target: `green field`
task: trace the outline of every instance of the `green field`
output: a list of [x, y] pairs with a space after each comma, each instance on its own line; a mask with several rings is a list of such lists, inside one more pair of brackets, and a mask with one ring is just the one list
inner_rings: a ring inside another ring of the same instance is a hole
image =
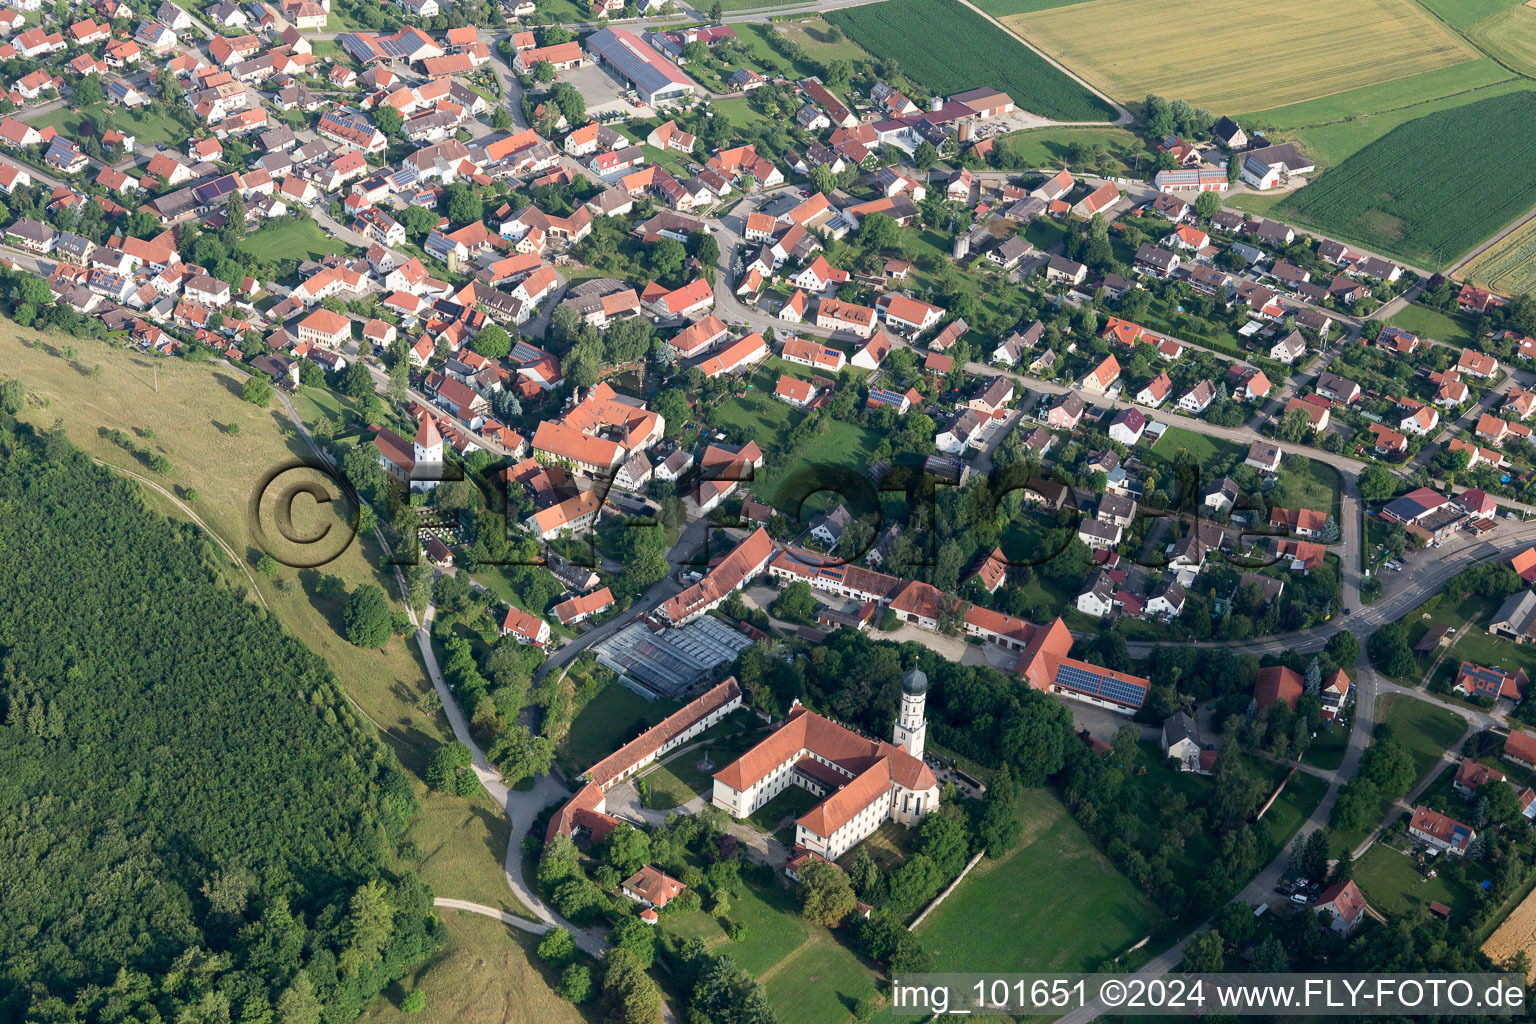
[[1465, 28], [1506, 9], [1519, 5], [1523, 0], [1418, 0], [1421, 4], [1455, 28]]
[[837, 59], [853, 61], [868, 59], [869, 55], [861, 47], [846, 36], [834, 42], [830, 37], [830, 25], [821, 16], [809, 15], [801, 19], [778, 21], [777, 26], [785, 37], [801, 46], [809, 58], [825, 63]]
[[1340, 475], [1337, 470], [1319, 461], [1286, 459], [1274, 486], [1266, 496], [1271, 507], [1304, 508], [1337, 516], [1341, 487]]
[[1030, 168], [1052, 168], [1069, 167], [1076, 170], [1097, 170], [1087, 161], [1072, 162], [1073, 147], [1098, 147], [1110, 157], [1111, 167], [1130, 168], [1143, 148], [1140, 139], [1129, 130], [1114, 128], [1078, 128], [1060, 127], [1036, 129], [1009, 134], [999, 139], [997, 146], [1014, 154]]
[[[804, 921], [794, 894], [775, 880], [765, 883], [750, 875], [744, 878], [739, 896], [732, 899], [728, 920], [717, 919], [700, 910], [666, 916], [661, 927], [685, 940], [700, 937], [712, 952], [728, 953], [739, 966], [763, 985], [768, 1001], [784, 1024], [845, 1024], [857, 999], [876, 999], [875, 977], [829, 930]], [[745, 939], [732, 943], [727, 936], [728, 925], [740, 922], [746, 926]]]
[[1395, 129], [1416, 119], [1440, 111], [1460, 109], [1469, 102], [1531, 90], [1531, 81], [1524, 78], [1510, 78], [1464, 94], [1453, 95], [1406, 107], [1348, 120], [1334, 122], [1283, 133], [1301, 143], [1322, 168], [1338, 166], [1357, 152], [1387, 135]]
[[[1438, 872], [1436, 878], [1426, 878], [1409, 857], [1384, 843], [1377, 843], [1353, 867], [1353, 877], [1370, 904], [1384, 915], [1411, 916], [1417, 908], [1432, 902], [1440, 902], [1452, 908], [1451, 919], [1453, 924], [1459, 923], [1478, 898], [1472, 886], [1462, 882], [1453, 882], [1445, 872]], [[1479, 875], [1471, 860], [1466, 863]]]
[[[1536, 181], [1523, 171], [1536, 156], [1536, 134], [1506, 130], [1509, 125], [1530, 123], [1536, 116], [1536, 93], [1518, 92], [1419, 118], [1398, 128], [1326, 172], [1276, 207], [1284, 214], [1343, 239], [1397, 255], [1419, 266], [1442, 268], [1536, 204]], [[1469, 178], [1459, 162], [1422, 159], [1429, 152], [1478, 152], [1486, 172]]]
[[1202, 469], [1235, 456], [1241, 457], [1246, 453], [1235, 444], [1178, 426], [1169, 426], [1151, 449], [1152, 452], [1171, 462], [1180, 450], [1186, 450], [1197, 459]]
[[347, 244], [326, 234], [317, 223], [306, 215], [295, 218], [281, 218], [258, 230], [250, 233], [240, 243], [240, 249], [260, 259], [274, 261], [300, 261], [317, 258], [329, 254], [346, 252], [349, 248]]
[[1406, 748], [1413, 757], [1419, 781], [1441, 762], [1446, 751], [1455, 747], [1466, 731], [1466, 722], [1457, 714], [1428, 702], [1399, 694], [1387, 694], [1378, 703], [1377, 718], [1390, 726], [1394, 740]]
[[1453, 316], [1419, 305], [1409, 305], [1389, 319], [1391, 324], [1426, 338], [1457, 345], [1471, 345], [1474, 340], [1473, 333], [1475, 327], [1458, 316]]
[[572, 775], [584, 771], [650, 726], [654, 725], [681, 706], [676, 702], [663, 699], [649, 701], [615, 680], [602, 689], [575, 717], [557, 749], [561, 765]]
[[905, 75], [938, 94], [948, 95], [980, 87], [992, 87], [1007, 93], [1019, 108], [1059, 121], [1109, 121], [1115, 114], [1110, 106], [1070, 79], [996, 25], [952, 0], [888, 0], [882, 3], [843, 9], [826, 16], [877, 59], [895, 58]]
[[1106, 959], [1120, 954], [1152, 932], [1159, 917], [1140, 892], [1106, 860], [1054, 796], [1043, 790], [1029, 790], [1020, 795], [1021, 815], [1026, 825], [1019, 845], [999, 860], [984, 859], [937, 910], [933, 911], [916, 931], [939, 971], [1093, 971]]
[[1365, 122], [1384, 112], [1405, 110], [1445, 97], [1467, 97], [1471, 92], [1498, 82], [1512, 80], [1510, 72], [1491, 59], [1482, 58], [1386, 82], [1377, 83], [1303, 102], [1242, 115], [1242, 123], [1282, 131], [1289, 131], [1348, 121]]
[[[589, 1008], [576, 1007], [554, 994], [558, 974], [542, 965], [534, 955], [539, 938], [513, 929], [499, 921], [463, 911], [441, 910], [449, 942], [424, 965], [413, 970], [364, 1011], [359, 1020], [364, 1024], [402, 1024], [417, 1021], [452, 1021], [459, 1024], [593, 1024], [602, 1018]], [[426, 1009], [413, 1017], [400, 1010], [400, 1001], [408, 990], [421, 990], [427, 997]]]

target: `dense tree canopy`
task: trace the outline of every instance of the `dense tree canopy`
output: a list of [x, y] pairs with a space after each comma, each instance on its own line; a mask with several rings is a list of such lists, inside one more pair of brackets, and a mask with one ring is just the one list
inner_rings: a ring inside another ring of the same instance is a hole
[[359, 725], [323, 660], [289, 637], [275, 620], [220, 582], [211, 543], [191, 526], [174, 525], [146, 509], [136, 491], [51, 435], [45, 442], [0, 431], [0, 504], [28, 514], [0, 516], [0, 688], [0, 1018], [55, 1021], [143, 1020], [347, 1020], [440, 941], [428, 891], [412, 876], [394, 877], [385, 866], [415, 807], [410, 785], [391, 752]]

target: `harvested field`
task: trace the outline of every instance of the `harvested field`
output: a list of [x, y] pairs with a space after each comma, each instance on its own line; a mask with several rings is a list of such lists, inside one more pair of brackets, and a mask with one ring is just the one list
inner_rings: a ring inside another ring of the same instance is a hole
[[1482, 946], [1482, 951], [1496, 963], [1503, 963], [1522, 951], [1531, 956], [1533, 967], [1528, 973], [1528, 982], [1536, 978], [1536, 891], [1524, 899]]
[[1123, 101], [1135, 101], [1150, 93], [1186, 100], [1220, 114], [1273, 108], [1462, 63], [1478, 56], [1469, 45], [1410, 0], [1363, 0], [1342, 6], [1329, 0], [1298, 0], [1284, 9], [1285, 30], [1265, 36], [1262, 73], [1254, 74], [1254, 7], [1231, 0], [1171, 0], [1161, 5], [1138, 0], [1092, 0], [1088, 3], [1005, 17], [1003, 22], [1108, 94]]
[[1465, 279], [1505, 295], [1522, 295], [1536, 290], [1536, 219], [1511, 233], [1471, 262], [1462, 272]]

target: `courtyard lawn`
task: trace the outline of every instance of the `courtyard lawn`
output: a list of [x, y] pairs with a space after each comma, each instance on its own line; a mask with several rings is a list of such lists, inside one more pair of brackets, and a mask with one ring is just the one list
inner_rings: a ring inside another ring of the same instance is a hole
[[112, 121], [118, 129], [135, 136], [138, 148], [151, 147], [162, 144], [178, 149], [191, 135], [185, 126], [167, 113], [147, 107], [137, 107], [117, 112]]
[[[1478, 898], [1472, 885], [1451, 879], [1445, 871], [1439, 871], [1435, 878], [1426, 878], [1411, 857], [1384, 843], [1376, 843], [1353, 867], [1353, 877], [1370, 904], [1382, 914], [1392, 916], [1411, 916], [1418, 907], [1437, 901], [1451, 908], [1450, 922], [1453, 926], [1458, 925], [1475, 904]], [[1464, 863], [1478, 882], [1486, 875], [1479, 866], [1469, 859]]]
[[575, 716], [556, 752], [563, 770], [572, 775], [582, 772], [680, 707], [679, 702], [663, 699], [649, 701], [617, 681], [612, 681]]
[[1159, 916], [1127, 878], [1116, 872], [1054, 796], [1042, 789], [1023, 792], [1019, 801], [1025, 825], [1020, 845], [998, 860], [984, 859], [917, 930], [938, 971], [1091, 971], [1152, 933]]
[[255, 258], [277, 262], [291, 261], [295, 263], [336, 253], [346, 253], [350, 247], [345, 243], [326, 234], [315, 221], [306, 215], [298, 218], [280, 218], [247, 235], [240, 243], [240, 248]]
[[766, 834], [774, 834], [785, 821], [793, 822], [808, 812], [824, 799], [797, 785], [791, 785], [771, 799], [745, 820], [752, 827]]
[[1304, 508], [1336, 516], [1340, 501], [1341, 480], [1337, 469], [1315, 460], [1286, 457], [1273, 487], [1265, 495], [1271, 507]]
[[665, 765], [648, 771], [640, 776], [646, 787], [645, 806], [652, 809], [667, 810], [684, 805], [699, 794], [694, 788], [674, 774]]
[[1421, 336], [1455, 345], [1471, 345], [1474, 340], [1476, 321], [1460, 315], [1449, 315], [1414, 303], [1391, 317], [1390, 324]]

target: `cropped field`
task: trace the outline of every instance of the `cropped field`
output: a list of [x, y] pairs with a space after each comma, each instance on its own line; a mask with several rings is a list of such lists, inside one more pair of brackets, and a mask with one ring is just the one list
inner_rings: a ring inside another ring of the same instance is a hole
[[1467, 37], [1482, 50], [1516, 70], [1526, 74], [1536, 74], [1536, 9], [1521, 4], [1506, 9], [1476, 23], [1466, 30]]
[[[1536, 94], [1526, 91], [1493, 98], [1413, 120], [1363, 149], [1281, 203], [1276, 211], [1338, 237], [1389, 253], [1430, 269], [1441, 269], [1536, 204], [1536, 184], [1526, 171], [1536, 153], [1536, 136], [1510, 127], [1529, 123], [1536, 114]], [[1482, 174], [1468, 176], [1460, 162], [1425, 160], [1425, 153], [1478, 153]]]
[[[988, 86], [1008, 93], [1019, 107], [1047, 118], [1066, 121], [1109, 121], [1115, 116], [1110, 106], [1078, 85], [1025, 46], [976, 13], [951, 0], [888, 0], [882, 3], [843, 9], [825, 16], [877, 59], [895, 58], [904, 74], [939, 94], [947, 95]], [[1081, 10], [1087, 5], [1073, 5], [1069, 10]], [[924, 31], [914, 32], [914, 26], [924, 26]]]
[[[1476, 55], [1472, 48], [1409, 0], [1364, 0], [1342, 5], [1329, 0], [1298, 0], [1284, 10], [1284, 30], [1266, 33], [1258, 56], [1254, 48], [1254, 7], [1231, 0], [1178, 0], [1154, 5], [1138, 0], [1093, 0], [1085, 4], [1005, 18], [1005, 23], [1108, 94], [1122, 100], [1138, 100], [1151, 91], [1223, 113], [1257, 109], [1298, 102], [1472, 60]], [[1255, 59], [1262, 60], [1263, 73], [1255, 73]]]
[[1513, 232], [1472, 261], [1462, 272], [1465, 279], [1503, 294], [1522, 295], [1536, 290], [1536, 221], [1532, 221]]
[[[1532, 957], [1532, 962], [1536, 962], [1536, 893], [1532, 893], [1525, 898], [1482, 946], [1482, 951], [1497, 964], [1510, 960], [1518, 953], [1523, 951]], [[1536, 977], [1536, 968], [1529, 973], [1527, 978]]]

